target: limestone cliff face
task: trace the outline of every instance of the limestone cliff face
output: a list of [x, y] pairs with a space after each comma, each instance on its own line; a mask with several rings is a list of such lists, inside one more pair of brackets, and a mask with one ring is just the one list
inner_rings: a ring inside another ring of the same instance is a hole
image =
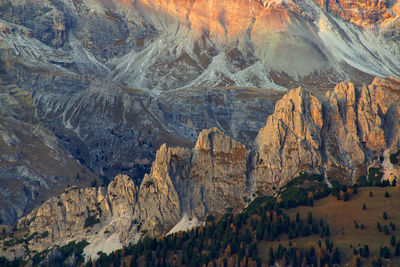
[[248, 153], [244, 145], [227, 136], [216, 128], [201, 131], [196, 146], [192, 150], [180, 148], [168, 148], [164, 145], [159, 149], [150, 174], [145, 176], [140, 188], [138, 199], [138, 216], [143, 222], [143, 227], [154, 235], [166, 233], [179, 221], [184, 213], [204, 219], [207, 214], [221, 214], [228, 208], [242, 209], [245, 205], [245, 197], [249, 195], [246, 180], [247, 157]]
[[261, 129], [256, 141], [258, 153], [254, 174], [255, 191], [266, 193], [274, 187], [278, 188], [302, 171], [324, 174], [328, 177], [341, 179], [345, 182], [351, 182], [366, 173], [367, 166], [374, 162], [378, 155], [382, 155], [387, 150], [395, 151], [399, 143], [399, 119], [398, 112], [399, 92], [399, 80], [392, 78], [386, 79], [376, 78], [371, 85], [357, 88], [351, 82], [344, 82], [339, 84], [320, 101], [301, 89], [295, 89], [277, 102], [274, 114], [269, 117], [265, 127]]
[[[328, 94], [329, 101], [327, 104], [327, 123], [329, 126], [324, 134], [326, 135], [327, 172], [328, 176], [334, 177], [339, 175], [348, 177], [353, 179], [365, 174], [365, 170], [367, 165], [372, 162], [377, 155], [381, 155], [387, 149], [398, 146], [399, 131], [398, 124], [398, 116], [397, 109], [399, 97], [398, 82], [400, 81], [393, 79], [388, 79], [384, 81], [377, 77], [372, 84], [359, 90], [355, 89], [353, 84], [349, 83], [343, 83], [338, 85], [333, 92]], [[388, 90], [387, 84], [390, 83], [392, 90]]]
[[249, 195], [246, 182], [247, 160], [248, 152], [244, 145], [223, 134], [221, 131], [216, 128], [202, 131], [192, 152], [191, 166], [190, 175], [192, 183], [191, 189], [193, 193], [192, 204], [194, 210], [194, 214], [200, 218], [204, 218], [207, 213], [218, 214], [225, 211], [226, 208], [231, 208], [240, 209], [244, 207], [245, 203], [244, 199]]
[[123, 175], [119, 175], [109, 184], [108, 188], [99, 187], [80, 189], [76, 187], [70, 188], [57, 197], [51, 199], [22, 219], [17, 223], [17, 228], [27, 232], [30, 235], [34, 234], [34, 236], [27, 244], [26, 248], [20, 247], [3, 252], [9, 256], [25, 256], [28, 250], [34, 250], [41, 251], [56, 244], [64, 244], [72, 240], [80, 240], [84, 238], [89, 240], [93, 239], [96, 235], [106, 235], [105, 240], [109, 236], [117, 232], [120, 240], [132, 240], [133, 236], [137, 233], [137, 226], [133, 227], [134, 209], [134, 205], [137, 201], [137, 194], [138, 188], [128, 176]]
[[57, 244], [84, 238], [91, 242], [86, 251], [89, 255], [96, 255], [97, 251], [117, 249], [123, 245], [137, 240], [144, 234], [155, 236], [166, 234], [183, 218], [195, 217], [203, 221], [208, 214], [221, 215], [228, 209], [241, 210], [254, 194], [271, 194], [303, 171], [320, 174], [349, 183], [365, 173], [370, 165], [381, 165], [385, 174], [384, 179], [399, 178], [399, 166], [390, 162], [389, 157], [400, 149], [400, 80], [393, 78], [376, 78], [371, 85], [359, 88], [348, 82], [339, 83], [334, 90], [318, 100], [306, 91], [298, 88], [291, 91], [277, 102], [274, 113], [268, 117], [265, 127], [260, 130], [253, 151], [247, 150], [244, 145], [225, 135], [221, 130], [214, 128], [202, 131], [193, 149], [161, 146], [150, 171], [138, 187], [128, 176], [119, 175], [105, 188], [69, 189], [59, 196], [51, 199], [18, 222], [18, 229], [31, 235], [37, 233], [25, 246], [17, 245], [0, 252], [8, 257], [29, 255], [28, 250], [42, 250]]
[[178, 148], [168, 149], [164, 143], [158, 151], [154, 162], [150, 174], [145, 176], [140, 187], [138, 198], [138, 215], [143, 222], [143, 227], [153, 235], [158, 235], [168, 232], [181, 218], [181, 205], [179, 196], [174, 184], [180, 179], [187, 179], [185, 170], [189, 150]]
[[321, 172], [322, 160], [319, 150], [322, 148], [321, 130], [323, 126], [322, 109], [321, 105], [317, 99], [302, 89], [299, 88], [291, 91], [280, 100], [276, 105], [274, 114], [269, 117], [265, 127], [261, 129], [256, 141], [259, 156], [254, 173], [254, 182], [256, 190], [265, 193], [270, 193], [273, 187], [279, 187], [284, 185], [301, 171], [306, 171]]

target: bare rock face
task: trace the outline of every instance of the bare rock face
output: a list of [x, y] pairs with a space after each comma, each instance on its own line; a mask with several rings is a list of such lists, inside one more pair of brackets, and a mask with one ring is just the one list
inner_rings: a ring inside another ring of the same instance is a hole
[[322, 145], [321, 130], [323, 126], [322, 107], [318, 100], [302, 89], [298, 88], [291, 91], [280, 100], [276, 105], [274, 114], [269, 117], [265, 127], [261, 129], [257, 137], [256, 142], [259, 155], [254, 172], [254, 184], [255, 190], [264, 193], [271, 193], [274, 187], [278, 188], [284, 185], [301, 171], [304, 171], [321, 173], [322, 160], [320, 152]]
[[139, 189], [134, 183], [134, 181], [125, 175], [117, 175], [114, 179], [109, 185], [107, 189], [108, 202], [110, 206], [110, 210], [106, 210], [105, 217], [107, 222], [108, 217], [111, 217], [111, 221], [106, 227], [106, 234], [109, 235], [118, 232], [120, 240], [132, 239], [132, 237], [136, 232], [137, 229], [136, 226], [132, 225], [132, 218], [134, 218], [135, 206], [138, 197], [137, 194]]
[[[56, 198], [52, 198], [27, 216], [18, 222], [18, 228], [28, 228], [29, 234], [37, 233], [40, 235], [46, 232], [48, 233], [47, 237], [32, 239], [29, 245], [29, 249], [43, 250], [55, 242], [59, 243], [61, 240], [80, 239], [82, 233], [88, 234], [89, 231], [85, 233], [85, 222], [87, 218], [92, 216], [94, 222], [101, 216], [104, 218], [111, 216], [111, 208], [106, 198], [106, 192], [104, 188], [90, 188], [84, 189], [72, 188], [67, 190]], [[99, 229], [99, 225], [95, 225], [95, 229]]]
[[[98, 239], [100, 235], [104, 243], [108, 238], [116, 233], [119, 241], [117, 245], [121, 246], [124, 240], [132, 240], [138, 232], [137, 226], [132, 223], [134, 217], [135, 205], [137, 203], [138, 189], [132, 180], [126, 175], [117, 175], [107, 188], [99, 187], [100, 188], [93, 187], [84, 189], [80, 189], [76, 187], [70, 188], [57, 197], [51, 199], [22, 219], [18, 223], [17, 228], [33, 236], [26, 248], [12, 249], [1, 252], [8, 256], [22, 256], [28, 253], [25, 249], [41, 251], [56, 244], [62, 245], [67, 243], [72, 240], [77, 240], [86, 239], [90, 241]], [[115, 250], [120, 247], [114, 247]]]
[[245, 205], [245, 199], [248, 195], [246, 180], [247, 157], [248, 153], [244, 145], [227, 136], [216, 128], [201, 131], [195, 147], [191, 150], [180, 148], [168, 148], [164, 145], [159, 149], [150, 174], [145, 176], [140, 188], [138, 199], [138, 216], [143, 222], [143, 227], [154, 235], [166, 233], [179, 221], [184, 213], [204, 219], [207, 214], [221, 214], [228, 208], [242, 209]]
[[395, 13], [388, 8], [392, 7], [394, 1], [378, 0], [379, 1], [371, 0], [366, 0], [348, 1], [342, 0], [336, 1], [316, 0], [314, 1], [324, 9], [346, 20], [354, 23], [360, 25], [369, 25], [376, 22], [395, 17]]
[[266, 126], [260, 130], [256, 141], [258, 152], [254, 174], [254, 191], [265, 193], [271, 193], [272, 188], [278, 188], [302, 171], [317, 173], [349, 183], [366, 174], [367, 167], [376, 160], [379, 155], [383, 155], [386, 150], [396, 150], [399, 143], [398, 103], [399, 99], [399, 80], [394, 78], [384, 79], [376, 78], [371, 85], [360, 88], [356, 88], [353, 83], [345, 82], [339, 84], [320, 101], [300, 89], [293, 90], [277, 102], [274, 114], [268, 118]]
[[[327, 175], [331, 177], [348, 177], [349, 181], [355, 179], [365, 174], [367, 165], [372, 162], [377, 155], [382, 155], [385, 150], [398, 145], [398, 138], [399, 134], [397, 109], [399, 96], [399, 91], [395, 89], [398, 85], [399, 80], [393, 79], [388, 79], [384, 82], [378, 77], [370, 86], [364, 86], [359, 90], [355, 89], [353, 84], [349, 83], [342, 83], [337, 86], [333, 92], [328, 94], [329, 102], [327, 102], [327, 124], [329, 128], [325, 129], [324, 135], [326, 135]], [[387, 90], [388, 83], [392, 84], [389, 87], [394, 89]]]
[[351, 171], [354, 167], [361, 166], [365, 159], [362, 145], [359, 139], [357, 125], [357, 94], [356, 89], [352, 83], [342, 83], [337, 86], [332, 94], [330, 94], [326, 109], [326, 113], [328, 117], [328, 125], [324, 133], [327, 137], [326, 144], [326, 155], [328, 159], [327, 165], [329, 177], [330, 176], [336, 177], [344, 175], [345, 177], [352, 176]]
[[[8, 223], [12, 223], [42, 202], [63, 191], [67, 185], [74, 185], [74, 163], [77, 159], [94, 173], [110, 179], [120, 172], [128, 173], [139, 183], [145, 171], [149, 170], [157, 149], [163, 144], [191, 147], [202, 129], [216, 127], [247, 145], [252, 141], [281, 94], [264, 89], [284, 89], [299, 86], [320, 92], [332, 89], [337, 82], [350, 79], [357, 84], [372, 80], [372, 76], [399, 76], [399, 1], [325, 1], [225, 0], [217, 1], [145, 0], [111, 0], [107, 1], [89, 0], [1, 0], [0, 5], [0, 78], [5, 86], [0, 86], [1, 113], [29, 123], [38, 119], [53, 132], [64, 149], [63, 154], [73, 157], [68, 164], [68, 175], [44, 172], [40, 175], [42, 180], [63, 180], [64, 186], [58, 190], [37, 190], [31, 181], [26, 195], [10, 192], [22, 201], [11, 209], [2, 208], [2, 217]], [[6, 154], [0, 172], [9, 177], [7, 184], [17, 184], [13, 164], [22, 155], [16, 150]], [[0, 206], [9, 206], [7, 193], [0, 192]], [[6, 101], [20, 110], [3, 106]], [[23, 191], [24, 185], [18, 184], [18, 192]], [[35, 158], [23, 151], [26, 159]], [[370, 25], [363, 28], [351, 24]], [[9, 93], [17, 94], [17, 98], [10, 97]], [[31, 172], [27, 177], [37, 176]]]
[[174, 185], [174, 182], [181, 177], [180, 174], [186, 174], [179, 169], [185, 165], [177, 166], [176, 163], [181, 163], [179, 159], [183, 159], [184, 163], [189, 154], [187, 150], [179, 148], [173, 149], [168, 149], [164, 143], [158, 151], [154, 162], [150, 174], [145, 176], [140, 187], [138, 198], [138, 210], [140, 219], [142, 220], [144, 229], [149, 230], [151, 235], [157, 235], [167, 233], [174, 225], [180, 221], [181, 217], [181, 205], [179, 195]]
[[223, 134], [218, 128], [213, 128], [208, 130], [203, 130], [199, 136], [198, 140], [195, 147], [192, 152], [191, 166], [190, 175], [192, 183], [193, 201], [194, 214], [200, 218], [204, 218], [207, 213], [219, 214], [228, 208], [242, 209], [245, 205], [245, 199], [249, 194], [247, 188], [247, 160], [248, 152], [244, 145]]
[[[87, 168], [74, 159], [72, 155], [63, 147], [54, 133], [43, 124], [39, 118], [38, 111], [31, 94], [12, 83], [6, 84], [0, 77], [0, 206], [0, 224], [12, 224], [51, 197], [62, 193], [65, 188], [75, 185], [82, 187], [89, 185], [91, 180], [95, 180], [95, 175]], [[4, 65], [0, 62], [0, 73]]]

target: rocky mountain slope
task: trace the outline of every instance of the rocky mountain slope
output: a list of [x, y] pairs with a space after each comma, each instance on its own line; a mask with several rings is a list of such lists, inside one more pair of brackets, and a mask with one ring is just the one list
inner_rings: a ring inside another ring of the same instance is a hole
[[[22, 107], [31, 113], [29, 105], [34, 106], [41, 126], [50, 129], [67, 156], [71, 155], [92, 172], [107, 181], [119, 173], [129, 174], [139, 184], [145, 173], [149, 171], [156, 151], [162, 145], [192, 147], [202, 129], [217, 127], [244, 144], [249, 148], [268, 115], [272, 114], [276, 101], [282, 97], [284, 91], [300, 85], [320, 96], [343, 80], [352, 80], [357, 86], [365, 82], [371, 82], [374, 75], [399, 77], [399, 1], [275, 1], [136, 1], [0, 0], [0, 65], [1, 93], [8, 96], [11, 87], [32, 96], [32, 104]], [[36, 205], [29, 196], [24, 203], [18, 204], [3, 216], [9, 224]], [[311, 165], [328, 161], [312, 152], [309, 156]], [[57, 176], [43, 168], [36, 176], [43, 180]], [[4, 177], [16, 177], [5, 162]], [[5, 117], [14, 117], [14, 111], [2, 109]], [[21, 122], [30, 123], [30, 115], [20, 118]], [[20, 131], [20, 125], [7, 126]], [[21, 182], [14, 180], [19, 189], [23, 187]]]
[[97, 177], [88, 168], [76, 161], [69, 151], [62, 147], [57, 138], [40, 120], [37, 108], [33, 102], [31, 94], [15, 85], [6, 85], [0, 81], [0, 202], [0, 224], [11, 224], [51, 197], [62, 192], [67, 187], [72, 185], [87, 186]]
[[[400, 150], [400, 123], [399, 118], [400, 80], [393, 78], [377, 78], [368, 86], [357, 87], [348, 82], [340, 83], [322, 99], [318, 100], [305, 90], [299, 88], [292, 90], [277, 102], [274, 113], [268, 117], [265, 127], [260, 130], [256, 140], [256, 146], [251, 150], [216, 128], [202, 131], [193, 149], [177, 147], [172, 148], [162, 145], [158, 151], [150, 173], [146, 174], [140, 186], [127, 176], [119, 175], [105, 188], [69, 189], [59, 196], [51, 199], [18, 222], [17, 231], [31, 237], [25, 243], [12, 245], [0, 253], [9, 257], [26, 255], [33, 250], [42, 250], [50, 246], [84, 238], [91, 243], [85, 250], [88, 256], [95, 257], [97, 251], [108, 252], [130, 242], [134, 242], [144, 234], [155, 236], [167, 233], [184, 218], [197, 218], [203, 221], [208, 214], [219, 215], [228, 210], [241, 210], [256, 195], [272, 194], [302, 172], [315, 173], [350, 184], [366, 173], [369, 166], [379, 167], [389, 181], [399, 177], [400, 171], [398, 164], [391, 163], [390, 156]], [[10, 244], [10, 239], [5, 239]]]

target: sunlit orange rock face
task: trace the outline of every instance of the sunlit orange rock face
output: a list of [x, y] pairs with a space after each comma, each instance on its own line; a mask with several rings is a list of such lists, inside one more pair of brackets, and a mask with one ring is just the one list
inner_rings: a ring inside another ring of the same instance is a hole
[[343, 18], [348, 21], [352, 22], [359, 25], [366, 25], [392, 18], [396, 16], [396, 11], [390, 10], [389, 9], [396, 5], [398, 1], [376, 0], [357, 0], [353, 1], [343, 0], [334, 1], [320, 0], [314, 0], [319, 6], [328, 11], [338, 16]]
[[[115, 4], [124, 6], [128, 8], [136, 8], [142, 5], [153, 11], [164, 12], [187, 23], [188, 26], [206, 30], [210, 33], [210, 37], [216, 34], [220, 36], [232, 37], [241, 34], [251, 32], [254, 21], [262, 21], [269, 30], [276, 31], [282, 30], [293, 15], [304, 15], [301, 6], [303, 1], [266, 0], [262, 1], [258, 0], [116, 0], [112, 1], [102, 0], [96, 0], [107, 6]], [[396, 17], [400, 10], [398, 0], [358, 0], [354, 1], [342, 0], [335, 1], [319, 0], [312, 0], [319, 6], [330, 13], [361, 26], [365, 26]]]
[[[388, 54], [376, 61], [375, 55], [381, 55], [375, 41], [363, 41], [372, 39], [366, 33], [372, 32], [373, 38], [379, 39], [377, 32], [383, 32], [383, 27], [379, 27], [388, 21], [395, 21], [398, 5], [397, 0], [390, 1], [360, 1], [290, 0], [113, 0], [85, 0], [88, 7], [107, 15], [114, 12], [128, 21], [134, 27], [145, 28], [157, 36], [157, 43], [149, 39], [149, 46], [133, 62], [143, 59], [143, 65], [133, 68], [131, 63], [121, 61], [115, 72], [118, 79], [135, 88], [161, 89], [188, 86], [196, 84], [225, 86], [242, 85], [267, 88], [271, 80], [284, 87], [292, 86], [290, 81], [308, 80], [317, 74], [337, 73], [338, 81], [353, 78], [349, 77], [349, 68], [356, 68], [365, 73], [377, 76], [398, 75], [397, 63], [382, 63], [399, 57], [393, 56], [396, 52], [389, 47], [384, 51]], [[170, 75], [174, 68], [168, 67], [168, 72], [158, 67], [171, 62], [183, 68]], [[148, 75], [135, 70], [149, 65], [145, 58], [154, 60]], [[340, 23], [338, 17], [364, 27], [369, 31], [363, 31], [350, 23]], [[238, 65], [231, 64], [233, 54], [240, 58]], [[277, 73], [284, 73], [288, 78], [271, 78]], [[397, 31], [387, 27], [388, 36]], [[144, 57], [144, 53], [150, 53], [151, 57]], [[182, 71], [187, 71], [189, 75], [182, 75]], [[154, 51], [160, 52], [153, 56]], [[388, 65], [383, 69], [382, 64]], [[378, 27], [374, 28], [377, 21]]]
[[[289, 22], [301, 13], [294, 3], [288, 5], [283, 1], [233, 0], [166, 0], [140, 0], [136, 1], [132, 0], [117, 0], [112, 3], [122, 5], [126, 8], [139, 8], [145, 11], [161, 13], [179, 20], [185, 26], [193, 32], [202, 33], [206, 33], [211, 40], [219, 39], [220, 41], [235, 40], [236, 36], [250, 35], [261, 30], [262, 33], [272, 32], [285, 31]], [[109, 1], [97, 0], [102, 3], [108, 2], [107, 5], [111, 5]]]

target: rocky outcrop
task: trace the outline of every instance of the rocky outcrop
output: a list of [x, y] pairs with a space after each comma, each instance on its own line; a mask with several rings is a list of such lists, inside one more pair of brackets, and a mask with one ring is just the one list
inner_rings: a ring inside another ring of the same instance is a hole
[[[367, 165], [373, 161], [377, 155], [382, 155], [385, 150], [398, 146], [399, 131], [398, 124], [398, 118], [397, 109], [400, 91], [396, 88], [399, 81], [395, 79], [388, 79], [384, 81], [380, 78], [376, 78], [372, 84], [368, 86], [364, 86], [358, 90], [350, 83], [343, 83], [337, 86], [333, 92], [327, 95], [330, 104], [327, 108], [327, 123], [330, 127], [326, 129], [327, 141], [326, 149], [327, 157], [327, 174], [332, 177], [339, 176], [346, 176], [355, 179], [365, 174]], [[384, 84], [390, 83], [390, 91]], [[388, 123], [388, 121], [393, 121], [393, 123]]]
[[[32, 251], [41, 251], [56, 244], [65, 244], [72, 240], [79, 240], [86, 239], [94, 242], [101, 237], [105, 243], [109, 238], [112, 239], [116, 234], [118, 243], [111, 248], [118, 249], [123, 242], [118, 240], [133, 240], [138, 231], [137, 225], [133, 222], [135, 215], [135, 206], [137, 202], [138, 188], [128, 176], [122, 175], [117, 175], [107, 188], [99, 187], [94, 187], [82, 189], [75, 187], [69, 188], [57, 197], [52, 198], [19, 221], [16, 228], [33, 237], [26, 244], [26, 246], [17, 246], [5, 251], [7, 256], [17, 257], [29, 254]], [[95, 256], [98, 250], [93, 253]]]
[[367, 167], [374, 162], [378, 155], [382, 155], [387, 150], [393, 151], [399, 144], [398, 102], [400, 98], [399, 80], [394, 78], [385, 79], [376, 78], [371, 85], [357, 88], [351, 82], [344, 82], [339, 84], [320, 101], [301, 89], [293, 90], [277, 102], [274, 114], [268, 118], [266, 126], [260, 130], [256, 141], [258, 153], [254, 174], [255, 190], [265, 193], [272, 188], [278, 188], [302, 171], [317, 173], [349, 183], [366, 174]]
[[209, 214], [220, 215], [228, 210], [239, 211], [256, 195], [272, 194], [301, 172], [316, 173], [350, 184], [361, 175], [365, 175], [367, 167], [378, 165], [383, 167], [384, 179], [393, 180], [398, 174], [399, 166], [390, 162], [390, 155], [400, 150], [400, 125], [399, 121], [400, 81], [394, 78], [376, 78], [371, 85], [360, 88], [349, 82], [339, 83], [335, 89], [319, 100], [301, 88], [294, 89], [277, 102], [274, 113], [268, 117], [265, 127], [260, 130], [254, 147], [251, 151], [215, 127], [201, 132], [193, 149], [177, 147], [173, 148], [162, 145], [158, 151], [150, 171], [138, 187], [127, 175], [119, 175], [105, 188], [69, 189], [59, 196], [51, 199], [18, 222], [18, 230], [34, 236], [27, 241], [27, 246], [16, 245], [0, 252], [9, 257], [26, 255], [33, 249], [40, 250], [70, 241], [84, 238], [91, 242], [86, 251], [87, 255], [94, 256], [100, 250], [120, 248], [124, 244], [138, 240], [143, 235], [158, 236], [167, 233], [182, 220], [189, 220], [195, 217], [201, 221]]
[[158, 151], [150, 173], [145, 176], [139, 188], [127, 175], [117, 175], [107, 188], [99, 187], [80, 189], [76, 187], [68, 189], [57, 197], [51, 199], [19, 221], [17, 228], [34, 237], [27, 242], [27, 246], [15, 246], [0, 252], [10, 257], [21, 256], [28, 254], [34, 249], [40, 251], [57, 244], [64, 244], [71, 240], [79, 240], [84, 238], [93, 243], [87, 248], [87, 253], [91, 256], [96, 256], [97, 251], [104, 249], [101, 244], [111, 243], [110, 248], [116, 249], [138, 238], [145, 233], [152, 236], [166, 234], [181, 220], [184, 214], [204, 220], [207, 214], [220, 214], [229, 208], [239, 210], [245, 206], [249, 190], [247, 184], [247, 158], [248, 152], [244, 145], [223, 134], [220, 130], [214, 128], [202, 131], [194, 149], [172, 148], [162, 145]]
[[140, 211], [139, 216], [144, 222], [144, 227], [156, 235], [167, 233], [173, 226], [179, 222], [183, 214], [203, 219], [209, 214], [217, 215], [229, 208], [239, 210], [245, 206], [245, 200], [249, 195], [247, 176], [247, 158], [248, 152], [244, 145], [227, 136], [216, 128], [201, 131], [196, 146], [192, 150], [180, 148], [167, 148], [164, 144], [159, 150], [149, 175], [145, 176], [140, 188], [138, 206]]
[[321, 131], [324, 124], [322, 110], [322, 106], [317, 99], [304, 90], [299, 88], [291, 91], [280, 100], [276, 105], [274, 114], [269, 117], [265, 127], [261, 129], [257, 137], [256, 142], [258, 153], [258, 157], [254, 173], [254, 185], [257, 191], [264, 193], [270, 193], [274, 190], [284, 185], [301, 171], [322, 173], [322, 165], [323, 160], [320, 152], [323, 145]]
[[233, 208], [235, 210], [239, 210], [244, 207], [246, 203], [245, 199], [249, 196], [248, 190], [247, 171], [247, 160], [248, 152], [244, 145], [223, 134], [221, 131], [216, 128], [202, 131], [192, 152], [190, 175], [192, 183], [190, 189], [192, 193], [192, 201], [191, 205], [195, 215], [200, 218], [204, 218], [208, 214], [219, 214], [229, 208]]
[[150, 230], [150, 234], [155, 235], [166, 233], [177, 223], [180, 221], [182, 211], [180, 197], [174, 185], [181, 180], [188, 179], [187, 174], [187, 170], [189, 166], [188, 157], [190, 154], [188, 150], [179, 148], [172, 148], [168, 149], [164, 143], [158, 151], [149, 175], [146, 174], [140, 187], [138, 206], [139, 216], [143, 222], [144, 229]]

